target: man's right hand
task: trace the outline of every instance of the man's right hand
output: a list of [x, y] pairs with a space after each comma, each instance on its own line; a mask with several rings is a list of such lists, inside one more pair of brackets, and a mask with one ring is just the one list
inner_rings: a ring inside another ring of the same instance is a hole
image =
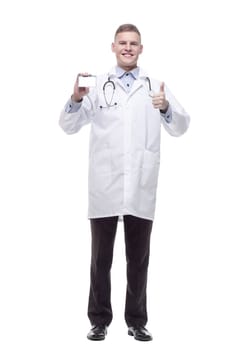
[[71, 99], [75, 102], [81, 102], [83, 97], [89, 93], [89, 88], [87, 87], [79, 87], [79, 76], [87, 76], [90, 74], [86, 73], [79, 73], [76, 80], [74, 87], [73, 94], [71, 97]]

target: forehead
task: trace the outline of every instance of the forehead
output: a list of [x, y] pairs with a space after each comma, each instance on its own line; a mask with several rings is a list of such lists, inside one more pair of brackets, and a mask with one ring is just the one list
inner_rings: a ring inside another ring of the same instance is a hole
[[133, 41], [140, 42], [140, 35], [139, 37], [138, 33], [134, 32], [120, 32], [122, 33], [118, 33], [115, 39], [115, 42], [124, 41]]

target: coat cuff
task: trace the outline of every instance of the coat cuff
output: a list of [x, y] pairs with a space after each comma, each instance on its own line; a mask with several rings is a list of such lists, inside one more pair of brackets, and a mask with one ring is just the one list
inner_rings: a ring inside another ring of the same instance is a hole
[[79, 108], [80, 109], [82, 102], [83, 101], [79, 102], [76, 102], [74, 101], [70, 98], [67, 103], [66, 102], [65, 109], [64, 107], [66, 113], [74, 113], [78, 112]]
[[170, 103], [167, 110], [165, 113], [164, 113], [160, 111], [161, 116], [164, 118], [167, 123], [170, 123], [172, 120], [172, 110], [170, 106]]

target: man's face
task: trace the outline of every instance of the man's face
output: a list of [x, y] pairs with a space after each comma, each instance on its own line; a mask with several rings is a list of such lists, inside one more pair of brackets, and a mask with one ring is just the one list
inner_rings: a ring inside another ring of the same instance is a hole
[[135, 32], [124, 32], [117, 34], [117, 35], [113, 44], [112, 42], [112, 50], [116, 55], [117, 62], [118, 66], [119, 66], [125, 70], [128, 71], [136, 67], [137, 65], [138, 56], [142, 53], [143, 47], [141, 44], [140, 40], [140, 36]]

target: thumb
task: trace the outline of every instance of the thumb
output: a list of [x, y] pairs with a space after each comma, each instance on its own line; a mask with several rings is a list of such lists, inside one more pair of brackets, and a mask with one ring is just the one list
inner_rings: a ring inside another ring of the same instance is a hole
[[163, 81], [160, 86], [160, 92], [162, 92], [162, 94], [165, 90], [165, 84]]

